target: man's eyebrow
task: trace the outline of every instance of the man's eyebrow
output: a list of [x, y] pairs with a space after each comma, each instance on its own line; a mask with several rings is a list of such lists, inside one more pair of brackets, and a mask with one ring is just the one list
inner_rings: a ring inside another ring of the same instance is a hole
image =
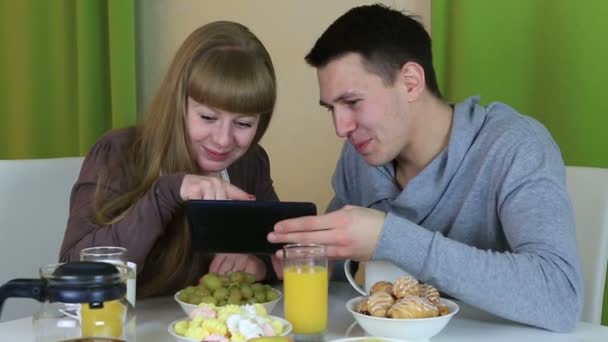
[[[333, 99], [332, 103], [341, 102], [348, 98], [352, 96], [358, 96], [358, 94], [354, 92], [347, 92], [340, 95]], [[320, 100], [319, 103], [321, 106], [329, 108], [332, 108], [332, 106], [322, 100]]]

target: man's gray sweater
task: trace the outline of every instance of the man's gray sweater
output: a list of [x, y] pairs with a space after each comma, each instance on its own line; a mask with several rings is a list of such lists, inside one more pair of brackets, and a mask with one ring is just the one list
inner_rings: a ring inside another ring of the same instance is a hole
[[546, 129], [538, 122], [501, 103], [493, 103], [483, 108], [476, 96], [455, 106], [449, 145], [401, 191], [396, 185], [393, 164], [380, 167], [369, 166], [349, 143], [345, 144], [333, 178], [335, 197], [330, 205], [330, 210], [349, 204], [379, 209], [387, 213], [383, 229], [372, 259], [392, 261], [420, 280], [432, 284], [445, 293], [471, 305], [505, 318], [555, 331], [564, 332], [574, 330], [582, 305], [582, 284], [572, 208], [565, 186], [565, 168], [559, 149]]

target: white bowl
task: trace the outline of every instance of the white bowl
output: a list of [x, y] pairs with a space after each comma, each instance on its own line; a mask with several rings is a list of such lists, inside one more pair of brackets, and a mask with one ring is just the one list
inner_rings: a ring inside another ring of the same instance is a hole
[[[192, 311], [198, 307], [198, 305], [188, 303], [184, 302], [179, 299], [179, 295], [183, 290], [177, 292], [174, 296], [174, 301], [178, 302], [184, 312], [189, 316]], [[258, 303], [264, 306], [268, 314], [270, 314], [282, 297], [282, 292], [274, 288], [272, 289], [278, 293], [278, 298], [270, 302]]]
[[[178, 342], [199, 342], [200, 340], [183, 336], [177, 334], [174, 329], [174, 325], [179, 321], [188, 320], [188, 317], [180, 319], [174, 321], [169, 325], [168, 330], [169, 334]], [[280, 317], [269, 315], [268, 317], [274, 320], [278, 320], [282, 322], [283, 326], [283, 333], [278, 336], [286, 336], [291, 333], [292, 329], [292, 324], [288, 321]]]
[[407, 319], [385, 318], [369, 316], [357, 312], [356, 309], [359, 303], [364, 297], [360, 296], [349, 300], [346, 304], [346, 308], [353, 316], [359, 325], [369, 334], [373, 336], [385, 336], [383, 337], [419, 341], [425, 341], [439, 333], [459, 310], [459, 306], [452, 301], [443, 298], [439, 299], [442, 304], [447, 306], [448, 310], [448, 314], [441, 316], [430, 318]]

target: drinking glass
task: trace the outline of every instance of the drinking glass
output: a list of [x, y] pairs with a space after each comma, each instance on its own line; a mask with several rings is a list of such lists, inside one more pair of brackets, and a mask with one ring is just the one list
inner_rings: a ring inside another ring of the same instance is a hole
[[136, 289], [136, 264], [127, 260], [127, 249], [122, 247], [110, 246], [102, 246], [98, 247], [91, 247], [80, 250], [80, 261], [91, 261], [111, 263], [115, 265], [122, 266], [122, 269], [126, 272], [127, 284], [127, 299], [133, 307], [135, 307]]
[[317, 244], [290, 244], [283, 247], [284, 314], [286, 319], [292, 323], [294, 338], [298, 341], [322, 341], [328, 322], [328, 263], [326, 246]]

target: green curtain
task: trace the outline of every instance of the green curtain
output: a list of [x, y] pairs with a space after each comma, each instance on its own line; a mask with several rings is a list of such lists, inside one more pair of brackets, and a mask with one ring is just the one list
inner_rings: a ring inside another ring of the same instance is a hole
[[[508, 1], [463, 0], [433, 0], [431, 21], [435, 63], [441, 90], [449, 101], [460, 101], [469, 95], [480, 94], [483, 102], [502, 101], [539, 120], [548, 128], [560, 147], [566, 164], [608, 168], [608, 141], [605, 137], [608, 126], [608, 101], [604, 98], [606, 89], [604, 84], [608, 78], [608, 46], [607, 42], [608, 26], [604, 23], [608, 15], [608, 1], [514, 0]], [[604, 296], [602, 324], [608, 325], [608, 287]]]
[[0, 0], [0, 109], [0, 159], [18, 159], [84, 155], [99, 136], [111, 128], [126, 126], [136, 122], [135, 35], [135, 11], [134, 0]]

